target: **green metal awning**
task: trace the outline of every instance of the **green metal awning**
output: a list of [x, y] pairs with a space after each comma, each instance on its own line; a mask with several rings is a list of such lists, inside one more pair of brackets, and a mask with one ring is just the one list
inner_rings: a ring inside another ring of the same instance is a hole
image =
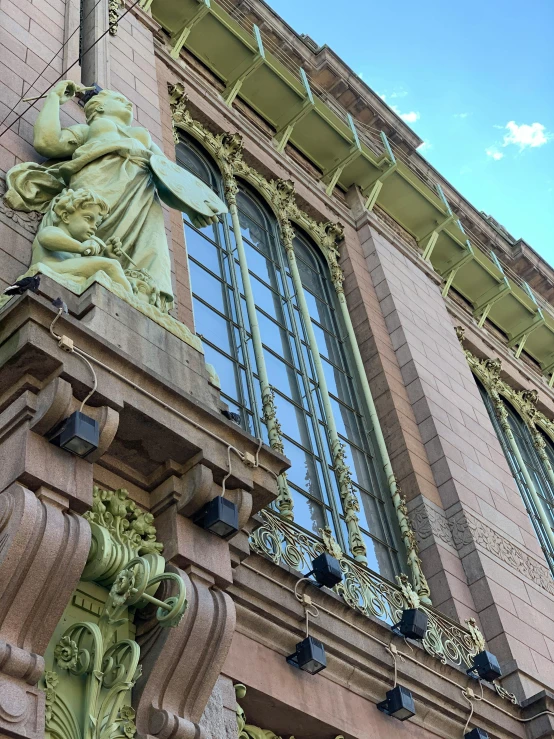
[[518, 357], [523, 349], [538, 362], [545, 374], [554, 373], [554, 311], [549, 305], [539, 306], [531, 290], [520, 278], [506, 274], [496, 257], [471, 244], [452, 212], [440, 188], [424, 181], [403, 161], [396, 159], [383, 133], [380, 141], [360, 138], [354, 120], [333, 101], [327, 101], [313, 93], [303, 70], [294, 71], [264, 46], [259, 29], [254, 25], [251, 33], [214, 0], [146, 0], [144, 6], [171, 36], [172, 54], [177, 59], [183, 45], [225, 84], [222, 96], [229, 106], [239, 96], [275, 130], [275, 146], [281, 152], [289, 141], [318, 169], [330, 195], [336, 185], [345, 190], [354, 185], [360, 186], [370, 209], [377, 204], [415, 238], [424, 256], [445, 280], [443, 295], [453, 288], [473, 306], [474, 316], [481, 326], [488, 317], [504, 334]]

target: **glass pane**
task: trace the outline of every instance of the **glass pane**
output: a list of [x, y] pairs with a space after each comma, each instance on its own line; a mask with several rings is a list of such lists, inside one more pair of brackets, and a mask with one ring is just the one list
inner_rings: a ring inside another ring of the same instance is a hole
[[214, 180], [212, 170], [204, 158], [189, 143], [187, 139], [176, 146], [176, 158], [178, 163], [186, 169], [191, 172], [208, 185], [213, 188]]
[[346, 374], [323, 358], [321, 358], [323, 368], [329, 392], [336, 396], [349, 405], [353, 405], [353, 400], [351, 390], [351, 380]]
[[375, 536], [384, 541], [388, 540], [388, 535], [383, 526], [383, 521], [386, 514], [383, 503], [377, 500], [370, 495], [355, 487], [354, 490], [356, 496], [360, 502], [360, 510], [359, 517], [361, 526]]
[[226, 314], [226, 306], [225, 293], [228, 289], [224, 284], [214, 277], [201, 267], [191, 260], [190, 263], [191, 284], [193, 293], [201, 297], [212, 306], [222, 313]]
[[313, 424], [310, 416], [302, 410], [288, 401], [281, 395], [276, 392], [275, 399], [275, 403], [277, 407], [277, 415], [282, 427], [283, 433], [309, 450], [315, 451]]
[[379, 492], [374, 489], [369, 471], [369, 461], [364, 453], [363, 453], [343, 440], [345, 451], [345, 460], [351, 471], [353, 480], [366, 489], [375, 494]]
[[288, 439], [284, 437], [284, 453], [291, 463], [291, 468], [287, 471], [287, 475], [290, 481], [313, 496], [318, 499], [323, 499], [322, 492], [322, 474], [321, 467], [317, 461], [312, 455], [305, 451]]
[[332, 408], [336, 426], [339, 434], [360, 447], [367, 450], [367, 444], [366, 440], [362, 434], [360, 429], [359, 420], [355, 413], [331, 397], [329, 399]]
[[188, 255], [216, 274], [221, 276], [220, 257], [220, 250], [195, 230], [185, 225], [185, 236], [187, 251]]
[[316, 536], [320, 535], [319, 530], [326, 525], [323, 507], [314, 501], [307, 498], [291, 487], [290, 491], [294, 501], [294, 521], [299, 525]]
[[225, 357], [219, 352], [212, 347], [204, 344], [205, 360], [214, 366], [220, 380], [222, 392], [231, 398], [236, 401], [240, 401], [238, 365], [231, 360]]
[[[233, 340], [233, 336], [234, 330], [232, 325], [225, 319], [213, 311], [198, 299], [194, 299], [194, 318], [196, 331], [204, 337], [204, 339], [219, 347], [221, 350], [234, 357], [236, 356], [235, 348]], [[238, 343], [238, 336], [236, 340]]]
[[244, 245], [248, 267], [251, 273], [258, 275], [259, 277], [274, 288], [282, 292], [280, 273], [275, 264], [270, 260], [265, 257], [255, 248], [248, 243], [248, 241], [243, 241]]
[[251, 277], [251, 283], [252, 291], [254, 295], [255, 304], [263, 310], [269, 315], [283, 323], [282, 298], [264, 285], [254, 277]]
[[265, 349], [264, 353], [269, 382], [273, 386], [283, 394], [287, 396], [303, 407], [308, 410], [306, 395], [303, 389], [303, 381], [298, 372], [280, 360], [273, 354]]

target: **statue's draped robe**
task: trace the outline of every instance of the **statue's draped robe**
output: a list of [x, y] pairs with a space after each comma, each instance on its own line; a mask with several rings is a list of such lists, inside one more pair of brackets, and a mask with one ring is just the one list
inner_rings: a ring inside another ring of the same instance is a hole
[[84, 126], [69, 127], [78, 145], [71, 159], [46, 166], [33, 163], [22, 163], [12, 168], [8, 174], [6, 199], [10, 206], [19, 210], [44, 212], [45, 216], [34, 240], [31, 269], [43, 263], [51, 270], [69, 276], [76, 282], [83, 282], [96, 272], [108, 268], [110, 276], [128, 290], [129, 284], [123, 273], [123, 269], [134, 268], [124, 256], [120, 257], [121, 277], [117, 279], [118, 268], [114, 266], [114, 260], [108, 257], [84, 257], [64, 252], [49, 251], [40, 245], [40, 230], [52, 225], [51, 200], [66, 187], [73, 189], [86, 188], [93, 191], [108, 203], [110, 211], [98, 228], [96, 236], [105, 242], [110, 236], [121, 239], [123, 250], [131, 257], [137, 268], [147, 270], [165, 300], [167, 311], [173, 302], [170, 261], [162, 208], [149, 165], [150, 151], [138, 140], [118, 125], [119, 141], [94, 139], [85, 142]]

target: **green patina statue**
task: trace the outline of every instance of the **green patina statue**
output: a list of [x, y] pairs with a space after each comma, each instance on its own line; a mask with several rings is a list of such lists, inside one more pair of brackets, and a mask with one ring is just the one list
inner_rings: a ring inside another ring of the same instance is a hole
[[6, 203], [15, 210], [36, 211], [45, 213], [34, 241], [29, 275], [40, 271], [76, 292], [81, 292], [95, 278], [135, 304], [147, 304], [166, 314], [173, 305], [170, 261], [161, 200], [170, 206], [186, 212], [196, 226], [202, 227], [215, 221], [219, 213], [227, 212], [224, 203], [199, 180], [168, 160], [145, 128], [131, 125], [133, 118], [132, 104], [124, 95], [111, 90], [103, 90], [88, 101], [84, 108], [86, 123], [62, 128], [60, 120], [60, 106], [82, 90], [76, 83], [67, 80], [57, 83], [47, 95], [34, 127], [34, 146], [39, 154], [51, 160], [41, 164], [27, 162], [16, 165], [7, 174]]

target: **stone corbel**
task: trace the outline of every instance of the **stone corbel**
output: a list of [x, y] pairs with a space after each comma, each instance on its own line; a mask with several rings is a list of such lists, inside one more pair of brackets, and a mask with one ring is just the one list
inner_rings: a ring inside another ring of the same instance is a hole
[[68, 510], [67, 502], [61, 497], [42, 488], [40, 497], [18, 484], [14, 484], [0, 495], [0, 735], [38, 739], [43, 736], [44, 716], [44, 694], [35, 687], [44, 669], [43, 655], [67, 603], [78, 582], [89, 552], [90, 530], [87, 521]]
[[[158, 515], [167, 509], [170, 505], [175, 504], [177, 513], [187, 518], [191, 517], [207, 503], [214, 498], [222, 493], [222, 488], [214, 481], [213, 471], [198, 459], [195, 464], [180, 477], [172, 476], [165, 481], [152, 492], [151, 497], [153, 514]], [[249, 520], [252, 510], [253, 501], [251, 492], [241, 489], [226, 489], [225, 496], [237, 505], [239, 516], [239, 530], [243, 528]]]
[[205, 739], [205, 732], [200, 726], [201, 717], [217, 680], [230, 647], [235, 625], [235, 608], [232, 599], [214, 585], [213, 579], [203, 570], [190, 565], [186, 571], [170, 568], [185, 580], [190, 614], [176, 629], [161, 630], [153, 618], [145, 622], [137, 621], [137, 640], [141, 646], [141, 658], [144, 670], [143, 676], [136, 684], [133, 695], [138, 739]]
[[[37, 411], [35, 419], [31, 424], [31, 428], [40, 435], [47, 436], [66, 418], [81, 407], [81, 403], [73, 395], [73, 391], [69, 382], [58, 377], [46, 386], [37, 396]], [[100, 440], [98, 448], [85, 457], [88, 462], [96, 462], [109, 448], [117, 432], [119, 417], [118, 412], [107, 406], [94, 407], [85, 405], [82, 411], [98, 422], [100, 433]]]

